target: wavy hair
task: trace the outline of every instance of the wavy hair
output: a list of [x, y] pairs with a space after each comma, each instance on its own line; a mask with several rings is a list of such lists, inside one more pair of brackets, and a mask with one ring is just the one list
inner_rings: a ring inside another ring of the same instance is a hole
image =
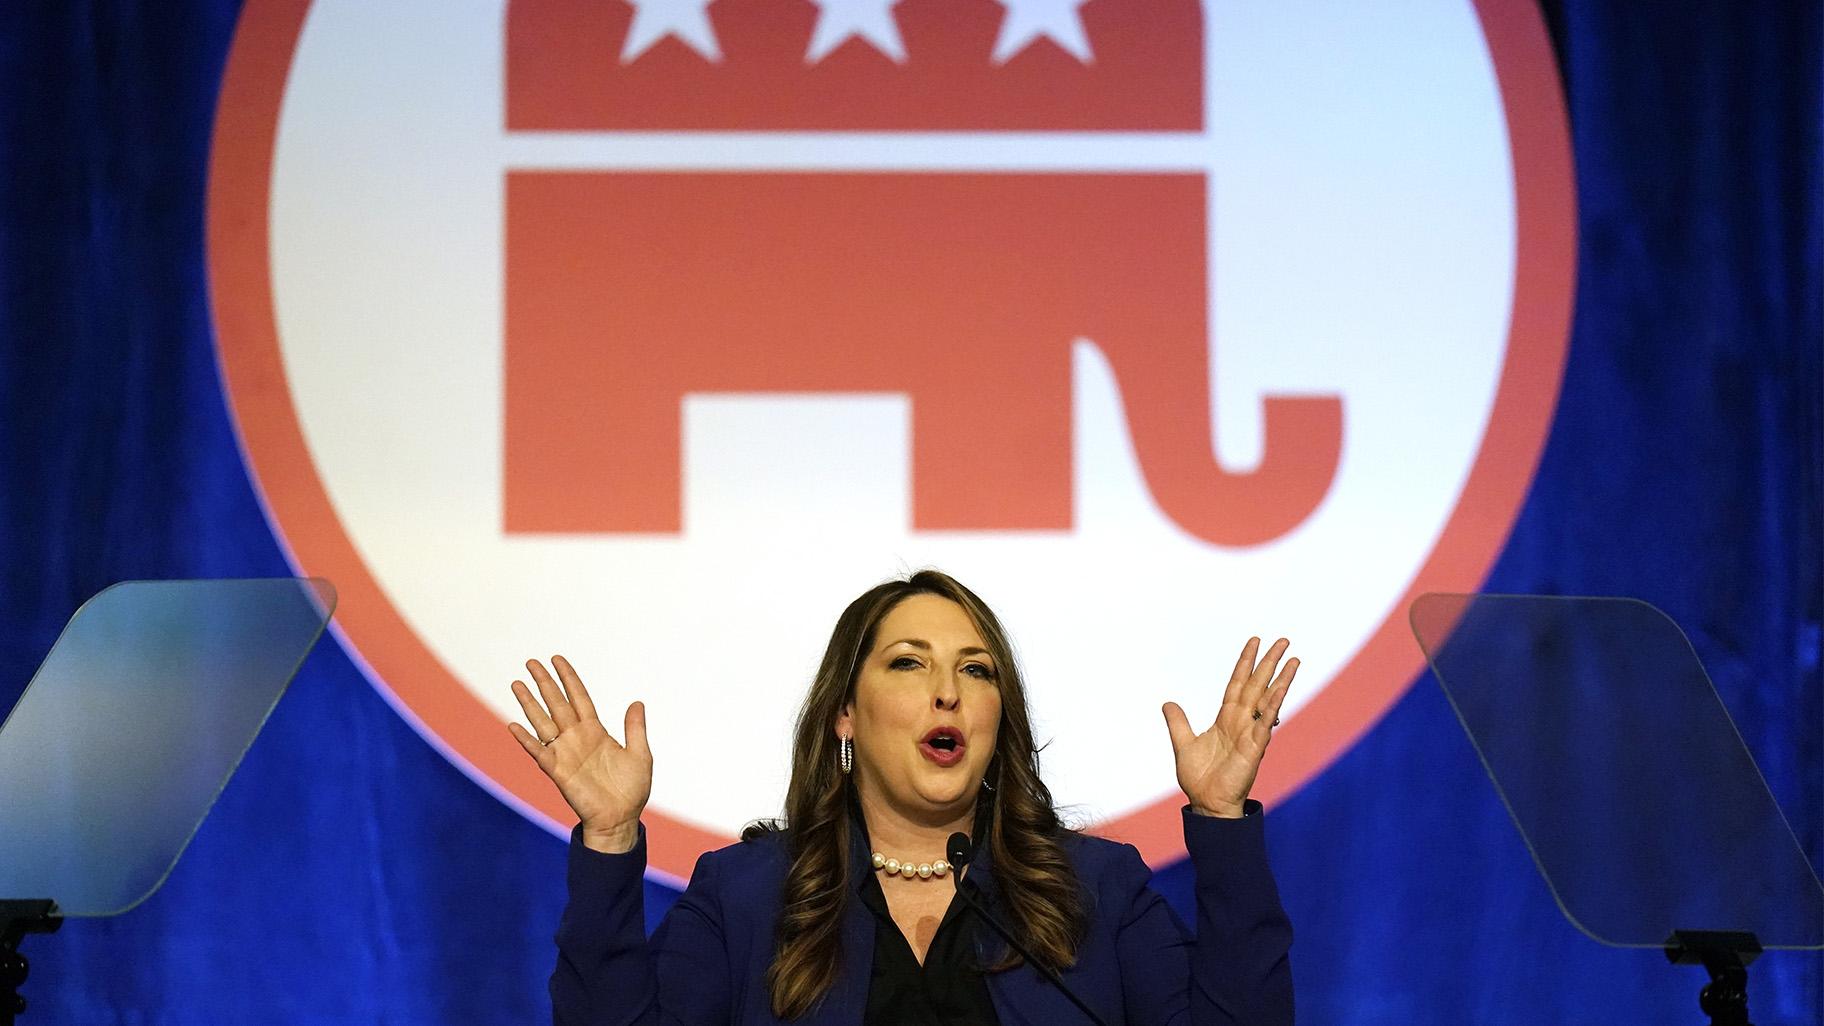
[[[995, 750], [986, 773], [993, 792], [977, 814], [978, 831], [986, 833], [1004, 911], [1040, 959], [1059, 969], [1073, 964], [1084, 930], [1083, 897], [1061, 842], [1066, 832], [1040, 773], [1023, 684], [1004, 628], [982, 599], [948, 575], [929, 569], [875, 586], [851, 602], [838, 619], [797, 721], [784, 821], [756, 823], [743, 833], [748, 840], [789, 826], [785, 835], [790, 864], [784, 883], [774, 959], [765, 976], [774, 1015], [794, 1020], [812, 1009], [832, 987], [838, 971], [840, 921], [855, 888], [850, 877], [851, 818], [858, 810], [850, 777], [840, 772], [833, 726], [842, 708], [852, 700], [859, 668], [875, 642], [878, 625], [898, 603], [913, 595], [932, 594], [961, 605], [981, 635], [996, 667], [1002, 710]], [[1004, 970], [1020, 963], [1010, 951], [991, 970]]]

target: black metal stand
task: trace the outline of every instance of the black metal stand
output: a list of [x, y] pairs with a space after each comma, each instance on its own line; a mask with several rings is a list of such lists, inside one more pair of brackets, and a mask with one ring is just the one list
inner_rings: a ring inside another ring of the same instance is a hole
[[26, 1009], [26, 1002], [17, 992], [29, 974], [28, 961], [16, 950], [25, 933], [48, 933], [56, 931], [63, 922], [53, 901], [47, 899], [21, 900], [0, 899], [0, 1026], [13, 1026], [16, 1017]]
[[1710, 1018], [1711, 1026], [1751, 1026], [1747, 1006], [1747, 968], [1762, 952], [1762, 947], [1754, 933], [1727, 931], [1687, 931], [1679, 930], [1666, 942], [1665, 951], [1669, 961], [1675, 964], [1702, 964], [1708, 972], [1711, 981], [1700, 991], [1699, 1006]]

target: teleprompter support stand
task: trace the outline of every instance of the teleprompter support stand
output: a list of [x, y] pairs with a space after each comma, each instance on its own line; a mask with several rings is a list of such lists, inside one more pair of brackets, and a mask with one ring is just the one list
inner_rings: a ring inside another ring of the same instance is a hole
[[1708, 972], [1711, 981], [1700, 990], [1699, 1004], [1713, 1026], [1751, 1026], [1747, 1006], [1747, 968], [1762, 952], [1762, 945], [1752, 932], [1678, 930], [1666, 941], [1665, 954], [1673, 964], [1702, 964]]
[[26, 1009], [26, 1001], [17, 992], [29, 974], [28, 961], [16, 949], [26, 933], [49, 933], [58, 930], [63, 921], [53, 901], [47, 899], [25, 900], [0, 900], [0, 1026], [13, 1026], [16, 1017]]

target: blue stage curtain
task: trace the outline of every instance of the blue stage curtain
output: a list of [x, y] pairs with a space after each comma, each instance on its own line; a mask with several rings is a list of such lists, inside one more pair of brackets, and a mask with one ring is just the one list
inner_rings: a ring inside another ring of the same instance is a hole
[[[1581, 216], [1579, 295], [1564, 392], [1542, 467], [1489, 591], [1638, 595], [1663, 607], [1687, 629], [1814, 864], [1824, 864], [1824, 683], [1819, 664], [1824, 541], [1821, 192], [1820, 13], [1816, 4], [1634, 3], [1547, 4], [1571, 107]], [[234, 3], [49, 0], [0, 5], [0, 709], [10, 704], [70, 611], [116, 579], [287, 573], [241, 464], [216, 375], [203, 261], [203, 189], [215, 92], [238, 9]], [[31, 1023], [501, 1023], [540, 1020], [562, 887], [563, 847], [468, 782], [404, 724], [332, 644], [314, 654], [163, 890], [131, 914], [29, 939]], [[1601, 949], [1561, 917], [1435, 684], [1423, 678], [1358, 746], [1268, 817], [1275, 863], [1298, 934], [1293, 955], [1305, 1023], [1482, 1023], [1697, 1021], [1698, 970], [1668, 967], [1658, 952]], [[1761, 1026], [1814, 1024], [1824, 1017], [1824, 958], [1775, 952], [1753, 967], [1752, 1007]], [[1182, 865], [1160, 872], [1157, 885], [1182, 907], [1190, 884]], [[658, 915], [672, 895], [649, 884], [649, 914]]]

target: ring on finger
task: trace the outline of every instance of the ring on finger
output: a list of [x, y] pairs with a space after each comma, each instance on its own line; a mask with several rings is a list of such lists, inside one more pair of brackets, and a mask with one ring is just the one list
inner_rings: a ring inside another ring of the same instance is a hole
[[558, 738], [557, 734], [549, 739], [539, 739], [539, 742], [542, 747], [548, 747], [554, 743]]

